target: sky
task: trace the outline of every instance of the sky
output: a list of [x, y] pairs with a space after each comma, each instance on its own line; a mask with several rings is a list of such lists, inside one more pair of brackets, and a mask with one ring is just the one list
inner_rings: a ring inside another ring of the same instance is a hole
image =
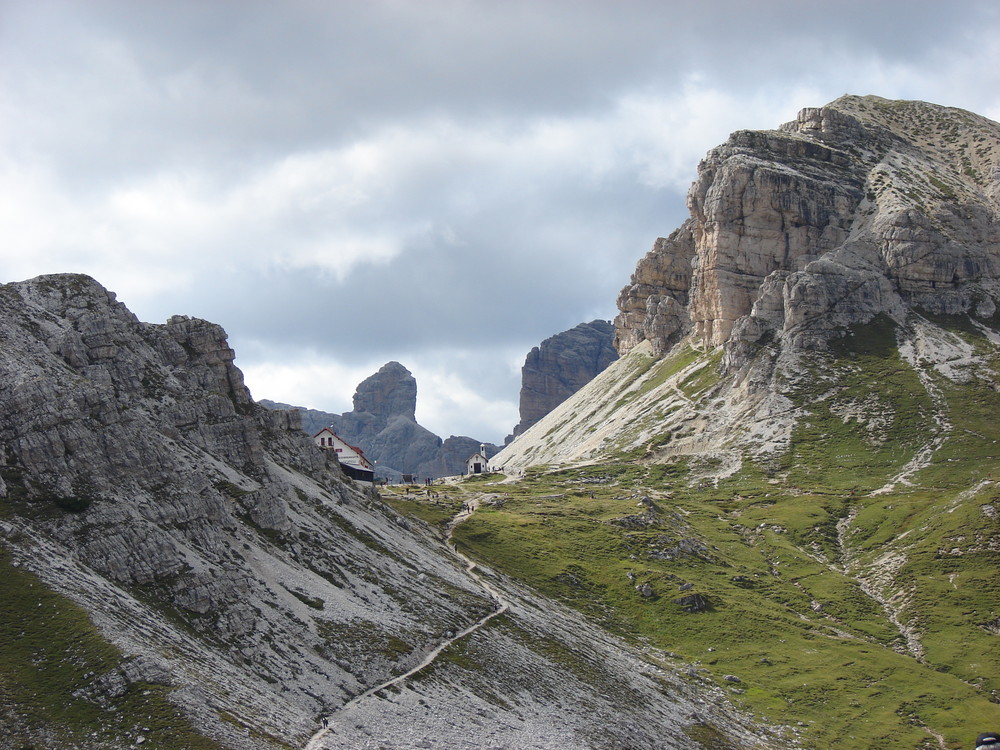
[[418, 385], [417, 420], [443, 438], [453, 434], [499, 443], [517, 422], [521, 364], [532, 346], [579, 323], [616, 315], [615, 299], [644, 253], [688, 217], [684, 198], [702, 156], [736, 130], [776, 128], [804, 107], [821, 106], [846, 93], [928, 101], [967, 109], [1000, 121], [1000, 2], [984, 1], [634, 0], [144, 0], [0, 0], [0, 283], [51, 273], [87, 273], [113, 292], [143, 321], [158, 323], [177, 313], [205, 318], [224, 326], [253, 396], [339, 413], [351, 409], [355, 386], [392, 359], [412, 370]]

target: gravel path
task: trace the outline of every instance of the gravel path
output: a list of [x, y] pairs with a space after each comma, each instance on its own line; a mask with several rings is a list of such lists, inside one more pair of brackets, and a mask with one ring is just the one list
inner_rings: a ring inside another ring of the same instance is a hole
[[373, 687], [354, 697], [327, 719], [330, 725], [321, 727], [310, 739], [303, 750], [322, 750], [324, 737], [336, 733], [338, 720], [343, 718], [350, 709], [378, 692], [398, 685], [432, 664], [443, 651], [456, 642], [480, 629], [492, 619], [508, 610], [509, 605], [500, 592], [483, 579], [476, 571], [476, 563], [458, 550], [451, 541], [454, 530], [458, 525], [471, 516], [480, 505], [481, 497], [476, 497], [465, 504], [460, 512], [447, 525], [446, 539], [447, 549], [454, 555], [465, 563], [467, 572], [491, 595], [495, 603], [494, 611], [443, 642], [433, 650], [416, 666], [405, 673]]

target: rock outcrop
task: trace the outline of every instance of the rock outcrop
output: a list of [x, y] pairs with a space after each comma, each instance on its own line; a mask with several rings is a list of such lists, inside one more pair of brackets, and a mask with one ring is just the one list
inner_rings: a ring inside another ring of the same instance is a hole
[[845, 96], [823, 108], [802, 109], [797, 119], [775, 131], [740, 131], [706, 156], [687, 198], [691, 216], [669, 239], [657, 241], [619, 297], [615, 344], [623, 354], [645, 340], [660, 355], [690, 331], [707, 346], [730, 345], [730, 366], [737, 364], [747, 345], [779, 337], [796, 346], [818, 347], [837, 331], [883, 314], [898, 318], [908, 307], [933, 313], [993, 316], [1000, 293], [1000, 240], [998, 172], [1000, 168], [1000, 125], [975, 114], [921, 102], [900, 102], [871, 97]]
[[609, 321], [596, 320], [589, 323], [584, 323], [547, 339], [528, 353], [522, 368], [522, 382], [519, 407], [520, 421], [506, 442], [512, 440], [529, 428], [591, 380], [618, 357], [613, 344], [614, 328]]
[[[415, 421], [417, 383], [411, 372], [397, 361], [388, 363], [358, 385], [353, 398], [354, 410], [340, 414], [330, 413], [264, 400], [261, 404], [272, 409], [285, 410], [298, 409], [302, 414], [303, 429], [311, 435], [330, 425], [347, 443], [360, 447], [368, 458], [377, 462], [377, 476], [395, 478], [402, 474], [433, 478], [457, 475], [464, 472], [466, 459], [478, 450], [482, 443], [472, 438], [451, 436], [445, 441]], [[486, 443], [488, 457], [499, 451], [499, 447]]]
[[314, 715], [399, 667], [396, 659], [342, 637], [363, 622], [377, 640], [405, 632], [414, 658], [444, 631], [465, 626], [489, 603], [457, 568], [441, 558], [435, 541], [397, 526], [395, 514], [343, 475], [336, 461], [302, 434], [294, 414], [267, 411], [252, 402], [221, 326], [178, 315], [163, 325], [143, 324], [90, 277], [63, 274], [0, 286], [0, 469], [3, 536], [20, 560], [81, 602], [126, 651], [143, 658], [175, 684], [199, 685], [197, 691], [182, 691], [188, 713], [222, 739], [244, 731], [219, 719], [209, 705], [244, 718], [265, 737], [297, 737], [312, 727]]
[[887, 350], [920, 351], [919, 368], [931, 363], [953, 372], [938, 356], [959, 356], [951, 344], [926, 352], [927, 340], [948, 341], [947, 326], [933, 316], [970, 315], [966, 327], [995, 331], [1000, 290], [1000, 125], [975, 114], [921, 102], [896, 102], [873, 97], [846, 96], [824, 107], [801, 110], [796, 120], [770, 132], [739, 131], [705, 157], [688, 196], [691, 217], [640, 260], [628, 286], [619, 295], [614, 338], [622, 358], [503, 451], [497, 460], [510, 468], [591, 460], [628, 450], [652, 461], [680, 455], [709, 456], [721, 473], [737, 470], [744, 458], [781, 455], [807, 409], [797, 409], [788, 395], [830, 364], [823, 359], [857, 343], [851, 333], [863, 325]]
[[369, 458], [404, 473], [416, 473], [422, 464], [435, 460], [441, 445], [441, 439], [415, 421], [417, 387], [415, 379], [410, 371], [397, 362], [389, 362], [357, 386], [353, 399], [354, 410], [333, 417], [330, 423], [335, 431], [350, 444], [360, 446]]

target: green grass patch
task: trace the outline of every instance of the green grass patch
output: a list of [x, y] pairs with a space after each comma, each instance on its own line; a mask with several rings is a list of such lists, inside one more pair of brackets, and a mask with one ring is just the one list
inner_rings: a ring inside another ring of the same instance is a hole
[[[935, 572], [920, 580], [921, 554], [901, 573], [915, 581], [921, 597], [938, 597], [942, 614], [922, 603], [936, 624], [926, 629], [928, 665], [898, 652], [904, 641], [881, 607], [842, 571], [836, 524], [855, 505], [860, 511], [855, 525], [866, 530], [851, 538], [859, 554], [892, 543], [892, 534], [941, 512], [929, 498], [889, 496], [870, 498], [830, 488], [808, 494], [785, 483], [774, 484], [755, 466], [714, 486], [690, 486], [683, 465], [658, 467], [616, 462], [535, 474], [506, 488], [510, 497], [501, 509], [483, 509], [456, 529], [456, 539], [463, 549], [588, 615], [623, 637], [649, 642], [708, 669], [722, 687], [727, 674], [740, 677], [738, 701], [774, 722], [802, 722], [809, 742], [848, 748], [869, 748], [871, 738], [917, 748], [929, 738], [923, 723], [942, 733], [952, 748], [961, 746], [970, 725], [988, 716], [1000, 721], [1000, 709], [988, 699], [991, 685], [969, 686], [972, 665], [997, 672], [991, 656], [983, 657], [995, 636], [983, 623], [991, 622], [988, 601], [998, 593], [986, 579], [992, 561], [974, 564], [959, 588], [966, 598], [943, 591], [949, 579], [927, 558]], [[636, 499], [644, 494], [654, 498], [660, 514], [649, 527], [633, 528], [614, 521], [645, 512]], [[687, 611], [682, 601], [695, 593], [709, 606], [701, 611]]]
[[704, 365], [681, 382], [678, 387], [689, 399], [696, 399], [716, 386], [721, 380], [719, 369], [723, 353], [720, 347], [704, 357]]
[[0, 716], [7, 718], [7, 739], [13, 747], [83, 746], [90, 748], [119, 747], [123, 738], [145, 736], [144, 748], [214, 750], [222, 746], [198, 733], [168, 699], [169, 687], [143, 683], [125, 684], [118, 672], [123, 657], [117, 649], [102, 638], [79, 606], [50, 590], [33, 574], [12, 565], [8, 553], [0, 548], [0, 643]]
[[448, 491], [433, 489], [433, 497], [424, 492], [415, 491], [410, 494], [401, 493], [394, 490], [388, 492], [384, 487], [380, 493], [383, 500], [400, 513], [406, 516], [419, 519], [433, 526], [438, 527], [450, 520], [461, 509], [462, 501], [456, 494]]
[[899, 355], [895, 345], [895, 324], [883, 317], [868, 325], [853, 327], [848, 335], [831, 343], [831, 357], [816, 357], [810, 377], [801, 379], [790, 391], [789, 397], [809, 413], [794, 428], [790, 449], [781, 468], [788, 472], [788, 483], [810, 492], [866, 492], [876, 489], [902, 468], [936, 433], [935, 406], [916, 373]]

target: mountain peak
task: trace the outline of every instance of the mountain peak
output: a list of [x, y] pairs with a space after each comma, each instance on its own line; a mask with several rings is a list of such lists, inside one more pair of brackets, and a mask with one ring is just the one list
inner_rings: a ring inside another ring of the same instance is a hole
[[[824, 107], [803, 109], [794, 121], [768, 131], [736, 131], [725, 143], [709, 151], [688, 194], [690, 216], [670, 237], [657, 239], [618, 298], [614, 343], [624, 358], [520, 438], [500, 458], [509, 466], [591, 459], [640, 446], [669, 433], [672, 453], [729, 450], [736, 460], [760, 431], [760, 451], [782, 450], [797, 422], [785, 392], [801, 375], [801, 353], [826, 352], [837, 342], [851, 339], [852, 331], [893, 331], [903, 346], [920, 347], [922, 317], [970, 315], [976, 325], [994, 326], [1000, 293], [1000, 125], [978, 115], [922, 102], [896, 102], [873, 97], [846, 96]], [[684, 377], [720, 384], [714, 401], [696, 419]], [[538, 431], [548, 435], [543, 446], [535, 441]]]
[[390, 361], [384, 365], [375, 373], [359, 384], [353, 398], [354, 412], [372, 414], [384, 424], [396, 417], [404, 417], [411, 421], [415, 421], [415, 415], [417, 392], [416, 380], [408, 369], [396, 361]]
[[819, 344], [846, 326], [868, 322], [881, 313], [897, 318], [905, 308], [934, 313], [992, 315], [1000, 292], [1000, 229], [995, 219], [1000, 211], [1000, 125], [978, 115], [922, 102], [902, 102], [847, 95], [824, 107], [803, 109], [795, 120], [771, 131], [738, 131], [706, 156], [687, 198], [692, 216], [668, 238], [657, 240], [619, 297], [615, 341], [623, 354], [645, 339], [661, 355], [689, 332], [707, 346], [719, 346], [734, 339], [758, 341], [767, 334], [809, 346]]

